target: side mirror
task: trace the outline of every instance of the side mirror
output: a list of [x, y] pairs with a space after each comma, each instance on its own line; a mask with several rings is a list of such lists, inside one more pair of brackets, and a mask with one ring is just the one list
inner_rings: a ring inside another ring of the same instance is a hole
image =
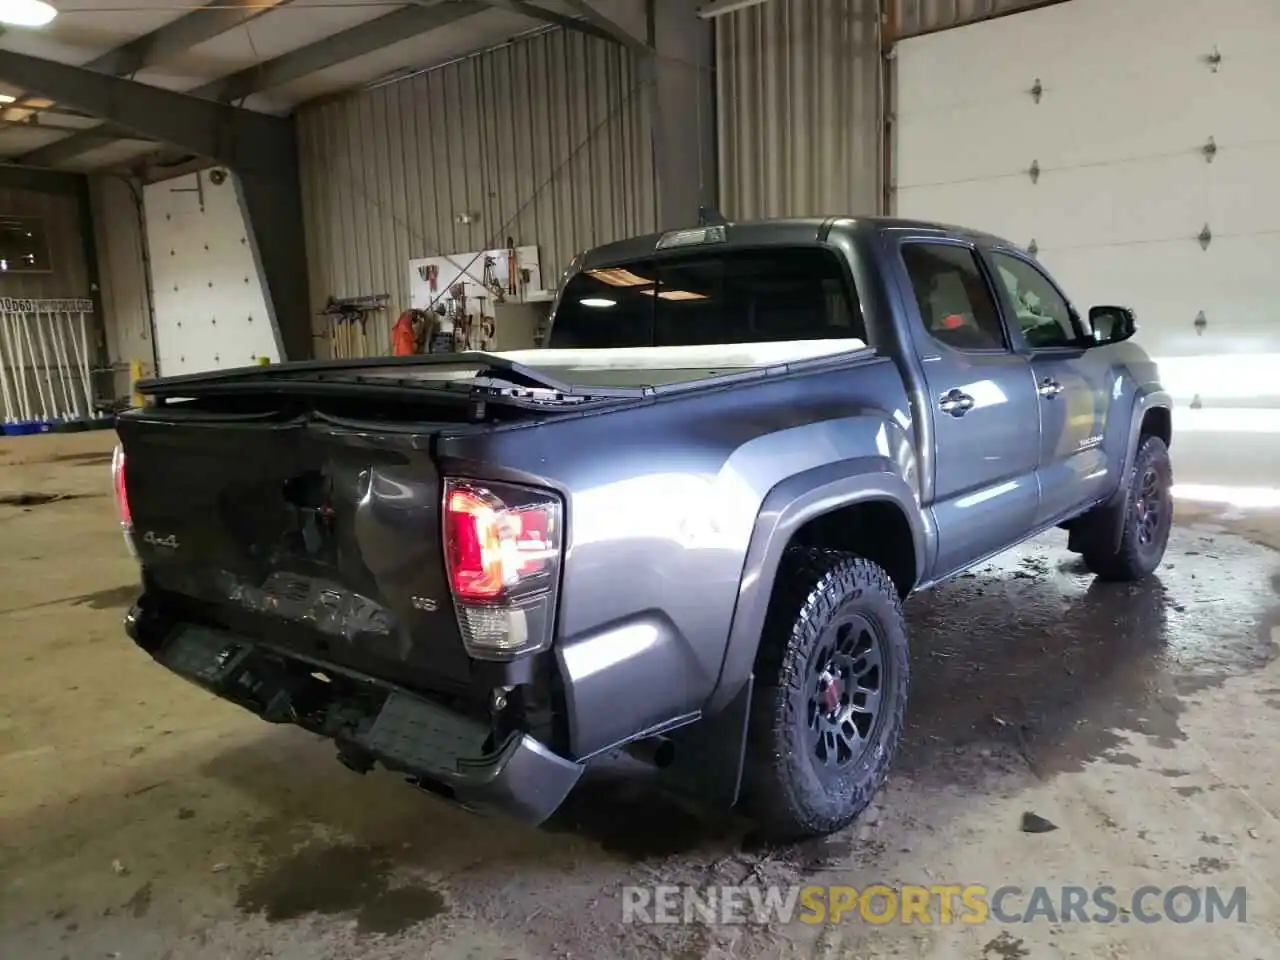
[[1126, 307], [1109, 305], [1091, 307], [1089, 311], [1089, 327], [1093, 344], [1098, 346], [1118, 343], [1129, 339], [1136, 333], [1137, 327], [1134, 311]]

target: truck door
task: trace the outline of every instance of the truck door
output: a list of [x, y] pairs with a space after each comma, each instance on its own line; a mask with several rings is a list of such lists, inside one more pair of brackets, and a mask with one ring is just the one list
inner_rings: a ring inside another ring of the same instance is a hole
[[1109, 473], [1104, 441], [1114, 376], [1110, 363], [1088, 349], [1089, 341], [1074, 309], [1047, 274], [1020, 251], [1000, 249], [987, 251], [1016, 343], [1031, 365], [1038, 394], [1041, 443], [1037, 470], [1041, 497], [1037, 520], [1041, 526], [1059, 521], [1109, 494], [1117, 481]]
[[1019, 539], [1033, 525], [1038, 511], [1038, 491], [1035, 474], [1040, 448], [1038, 399], [1028, 360], [1016, 353], [1003, 323], [994, 292], [973, 245], [948, 238], [906, 239], [900, 249], [918, 316], [910, 325], [924, 371], [933, 433], [933, 487], [932, 506], [939, 546], [930, 578], [939, 578], [976, 562]]

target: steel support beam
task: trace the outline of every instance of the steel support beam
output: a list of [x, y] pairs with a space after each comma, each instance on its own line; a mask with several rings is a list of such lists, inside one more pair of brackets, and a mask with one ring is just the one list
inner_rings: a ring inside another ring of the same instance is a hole
[[351, 28], [257, 65], [245, 69], [192, 91], [193, 95], [231, 102], [243, 99], [255, 93], [271, 89], [376, 51], [393, 44], [434, 30], [483, 11], [488, 5], [478, 0], [452, 0], [428, 5], [406, 7]]
[[0, 49], [0, 79], [87, 112], [143, 138], [166, 142], [236, 169], [279, 169], [274, 150], [293, 139], [292, 125], [290, 121], [134, 81]]
[[[486, 9], [486, 4], [479, 2], [458, 2], [449, 2], [402, 9], [356, 26], [275, 58], [204, 85], [190, 92], [190, 96], [229, 102], [241, 100], [255, 93], [283, 85], [332, 66], [378, 50], [393, 43], [443, 26]], [[51, 166], [66, 162], [101, 145], [105, 141], [101, 134], [94, 130], [78, 133], [32, 152], [21, 158], [22, 163]]]
[[569, 5], [580, 13], [587, 12], [591, 16], [570, 16], [547, 9], [527, 0], [482, 0], [489, 6], [507, 10], [532, 19], [622, 45], [644, 52], [649, 51], [647, 46], [625, 32], [620, 30], [584, 3], [574, 3], [570, 0]]
[[195, 46], [216, 37], [291, 1], [284, 0], [209, 0], [203, 8], [194, 10], [163, 26], [106, 53], [83, 65], [88, 69], [116, 76], [129, 76], [145, 68], [172, 61]]
[[75, 67], [0, 50], [0, 78], [22, 88], [84, 110], [141, 137], [167, 142], [232, 169], [239, 177], [243, 209], [269, 299], [282, 355], [288, 359], [307, 359], [313, 354], [296, 134], [293, 121]]
[[289, 165], [288, 175], [255, 171], [237, 171], [237, 184], [241, 207], [246, 223], [258, 272], [268, 293], [267, 301], [282, 360], [310, 360], [314, 353], [302, 199], [296, 139], [291, 137], [289, 153], [280, 160]]
[[664, 230], [697, 224], [699, 207], [716, 207], [718, 195], [712, 23], [699, 17], [695, 0], [648, 0], [649, 38], [653, 53], [641, 59], [642, 74], [648, 84], [651, 142], [657, 186], [657, 229]]
[[[159, 28], [105, 53], [84, 65], [84, 69], [119, 77], [130, 76], [140, 70], [170, 62], [192, 47], [218, 36], [293, 0], [211, 0], [204, 7], [190, 12]], [[120, 131], [104, 124], [29, 152], [20, 158], [20, 162], [37, 166], [56, 166], [104, 143], [123, 138]], [[22, 108], [30, 101], [29, 95], [24, 95], [6, 109]]]
[[602, 13], [587, 0], [563, 0], [563, 2], [581, 18], [579, 22], [588, 24], [604, 34], [606, 38], [620, 44], [641, 57], [653, 52], [651, 45], [636, 36], [624, 26]]

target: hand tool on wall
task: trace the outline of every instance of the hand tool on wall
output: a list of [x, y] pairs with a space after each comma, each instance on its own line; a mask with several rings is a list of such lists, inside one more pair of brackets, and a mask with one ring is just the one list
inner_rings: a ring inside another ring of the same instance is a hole
[[517, 274], [518, 268], [514, 237], [508, 236], [506, 240], [507, 249], [506, 253], [507, 265], [507, 293], [514, 297], [517, 293], [517, 283], [518, 279]]
[[493, 295], [495, 303], [503, 302], [504, 296], [503, 286], [496, 275], [496, 259], [491, 255], [485, 254], [483, 264], [482, 286]]
[[438, 291], [439, 264], [422, 264], [417, 269], [418, 275], [422, 281], [428, 284], [429, 291], [434, 294]]
[[370, 355], [367, 331], [367, 323], [371, 314], [384, 309], [389, 301], [388, 293], [344, 298], [330, 297], [321, 315], [327, 319], [329, 324], [330, 354], [333, 359], [344, 359]]

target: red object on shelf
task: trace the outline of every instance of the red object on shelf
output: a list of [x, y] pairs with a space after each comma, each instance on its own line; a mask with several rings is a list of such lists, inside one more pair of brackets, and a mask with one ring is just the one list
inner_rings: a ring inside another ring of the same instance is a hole
[[415, 334], [412, 315], [411, 311], [405, 310], [400, 316], [391, 331], [392, 353], [396, 356], [410, 356], [416, 354], [415, 343]]

